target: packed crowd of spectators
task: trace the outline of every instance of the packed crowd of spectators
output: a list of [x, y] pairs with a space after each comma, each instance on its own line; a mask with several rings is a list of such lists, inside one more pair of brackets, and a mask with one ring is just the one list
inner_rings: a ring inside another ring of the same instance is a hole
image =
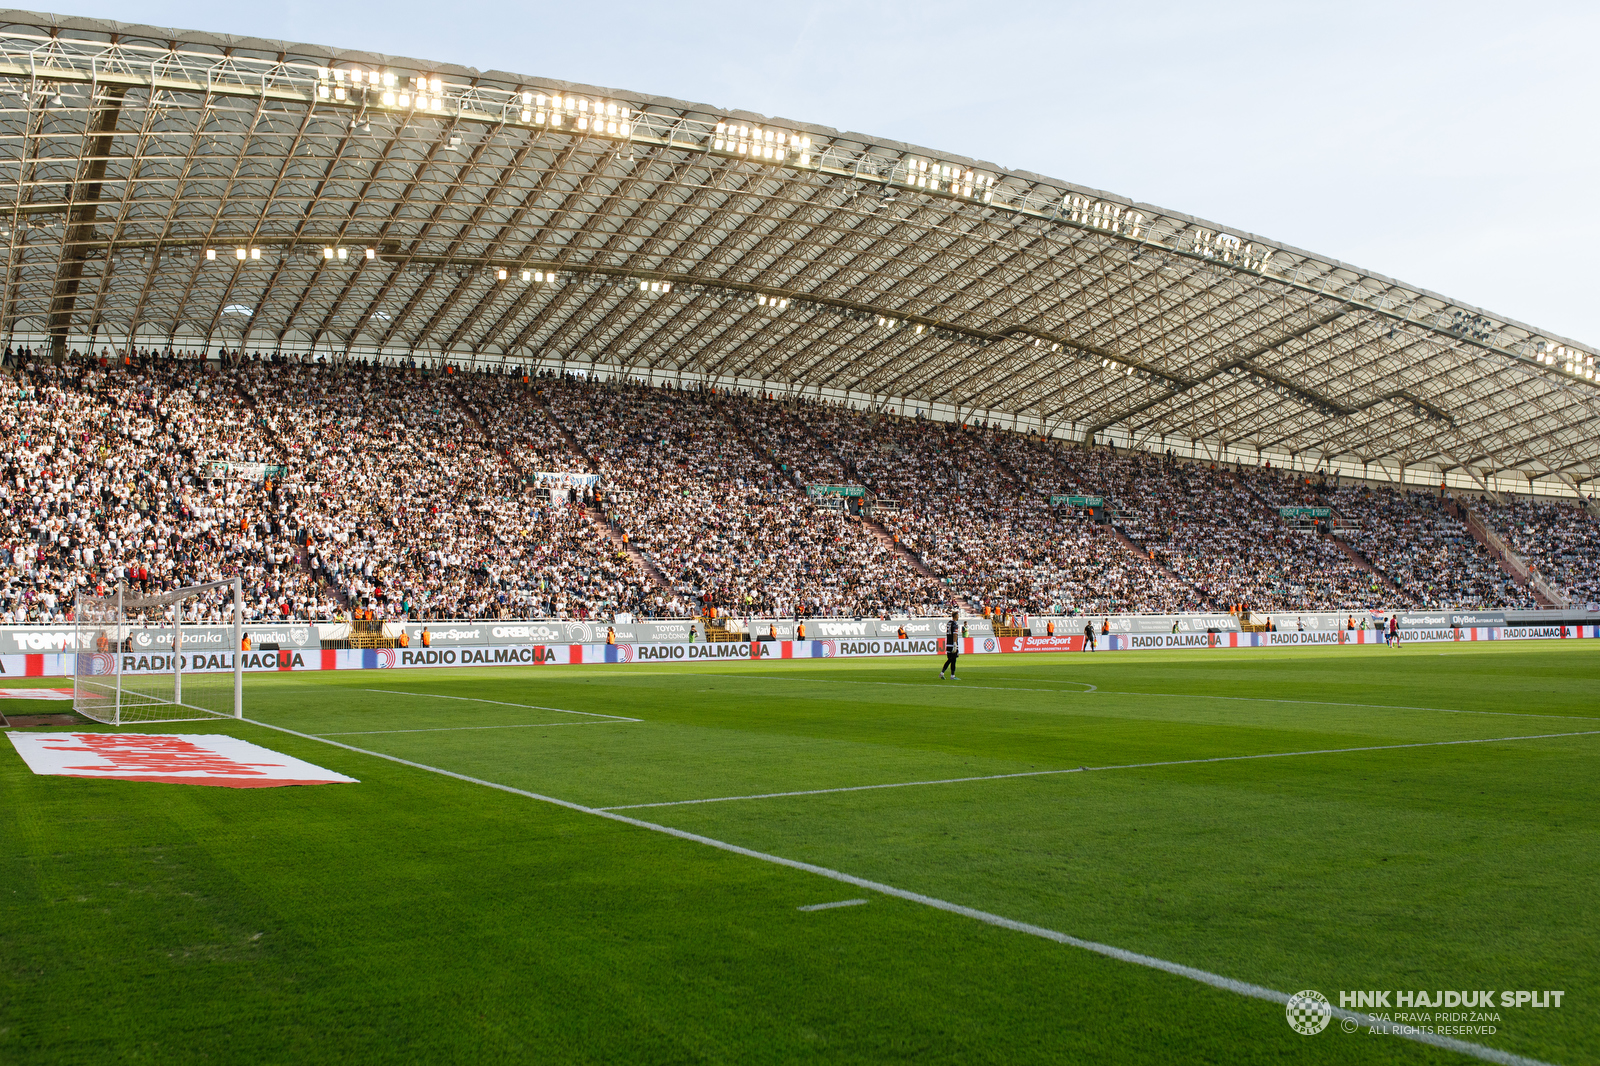
[[601, 472], [604, 512], [665, 578], [677, 599], [737, 616], [813, 614], [923, 613], [944, 607], [950, 595], [867, 529], [859, 516], [828, 510], [814, 504], [783, 467], [753, 443], [731, 410], [751, 401], [699, 390], [688, 391], [620, 383], [603, 384], [553, 379], [541, 384], [556, 418]]
[[1508, 570], [1474, 539], [1464, 523], [1447, 510], [1438, 493], [1363, 485], [1329, 488], [1323, 496], [1350, 527], [1342, 531], [1349, 542], [1366, 556], [1414, 606], [1437, 609], [1532, 608], [1538, 605], [1532, 591], [1518, 584]]
[[1469, 506], [1503, 536], [1517, 554], [1574, 604], [1583, 605], [1600, 602], [1600, 521], [1581, 502], [1544, 498], [1508, 498], [1499, 503], [1474, 499]]
[[[192, 354], [144, 352], [50, 363], [32, 359], [0, 377], [0, 431], [12, 445], [0, 462], [0, 621], [63, 620], [78, 590], [151, 592], [242, 575], [250, 617], [279, 619], [681, 616], [711, 611], [738, 616], [931, 614], [953, 609], [1021, 615], [1124, 612], [1353, 610], [1385, 603], [1421, 607], [1532, 606], [1533, 600], [1432, 493], [1338, 485], [1297, 473], [1206, 464], [811, 401], [539, 373], [462, 373], [358, 361], [329, 364], [276, 355], [203, 363]], [[1600, 599], [1598, 522], [1578, 505], [1519, 500], [1484, 512], [1530, 562], [1578, 600]], [[190, 618], [220, 618], [227, 605], [221, 591], [188, 605]], [[1332, 519], [1315, 523], [1279, 516], [1279, 506], [1330, 507]], [[807, 486], [845, 486], [860, 496], [813, 498]]]

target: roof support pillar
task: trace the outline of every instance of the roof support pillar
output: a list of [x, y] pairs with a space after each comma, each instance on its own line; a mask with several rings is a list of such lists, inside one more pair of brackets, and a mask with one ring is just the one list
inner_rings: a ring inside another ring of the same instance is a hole
[[[63, 251], [52, 292], [48, 322], [51, 360], [58, 362], [64, 357], [89, 243], [94, 239], [101, 189], [126, 88], [121, 86], [106, 86], [100, 109], [88, 132], [86, 148], [90, 161], [71, 196], [75, 204], [68, 215]], [[110, 269], [109, 248], [106, 269]]]

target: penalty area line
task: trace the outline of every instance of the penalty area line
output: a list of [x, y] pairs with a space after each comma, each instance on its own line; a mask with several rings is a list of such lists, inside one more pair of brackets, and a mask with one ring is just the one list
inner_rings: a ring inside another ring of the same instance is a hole
[[[250, 724], [427, 772], [530, 799], [806, 873], [967, 918], [1002, 929], [1023, 933], [1120, 961], [1195, 981], [1225, 991], [1286, 1006], [1292, 997], [1282, 991], [1086, 939], [817, 865], [740, 846], [710, 837], [486, 780], [252, 719], [240, 719]], [[1548, 1066], [1552, 1064], [1446, 1036], [1420, 1031], [1395, 1033], [1402, 1038], [1506, 1066]], [[1332, 1016], [1367, 1026], [1386, 1024], [1371, 1015], [1335, 1007]]]
[[360, 691], [436, 699], [472, 702], [528, 709], [533, 709], [627, 722], [642, 722], [643, 720], [624, 716], [593, 712], [587, 712], [544, 706], [523, 704], [472, 697], [464, 697], [430, 693], [423, 693], [365, 688]]
[[627, 810], [828, 794], [1072, 774], [1103, 771], [1195, 765], [1214, 763], [1442, 746], [1495, 743], [1599, 735], [1600, 730], [1494, 738], [1480, 738], [1285, 752], [1265, 753], [1127, 764], [1117, 764], [975, 776], [794, 791], [612, 806], [595, 809], [607, 811]]

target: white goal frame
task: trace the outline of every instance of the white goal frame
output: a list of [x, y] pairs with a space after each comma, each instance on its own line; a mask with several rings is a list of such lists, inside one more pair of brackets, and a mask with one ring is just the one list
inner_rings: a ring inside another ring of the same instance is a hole
[[[75, 649], [73, 677], [74, 711], [104, 724], [119, 726], [136, 721], [124, 712], [135, 703], [135, 694], [125, 689], [122, 665], [134, 627], [129, 621], [130, 614], [172, 608], [171, 696], [150, 691], [137, 692], [138, 707], [171, 709], [154, 712], [165, 717], [137, 716], [137, 723], [192, 720], [210, 716], [243, 718], [243, 603], [240, 576], [182, 588], [149, 596], [138, 595], [119, 582], [115, 596], [96, 597], [79, 592], [75, 606]], [[232, 709], [205, 706], [185, 697], [182, 604], [204, 592], [223, 588], [232, 589]]]

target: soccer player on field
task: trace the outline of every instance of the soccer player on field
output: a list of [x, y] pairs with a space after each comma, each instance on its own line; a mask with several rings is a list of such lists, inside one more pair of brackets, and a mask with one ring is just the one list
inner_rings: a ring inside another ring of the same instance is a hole
[[955, 674], [956, 663], [960, 653], [961, 626], [959, 625], [957, 612], [952, 611], [950, 618], [946, 625], [946, 660], [940, 671], [941, 681], [945, 676], [945, 670], [949, 671], [950, 679], [958, 680]]

